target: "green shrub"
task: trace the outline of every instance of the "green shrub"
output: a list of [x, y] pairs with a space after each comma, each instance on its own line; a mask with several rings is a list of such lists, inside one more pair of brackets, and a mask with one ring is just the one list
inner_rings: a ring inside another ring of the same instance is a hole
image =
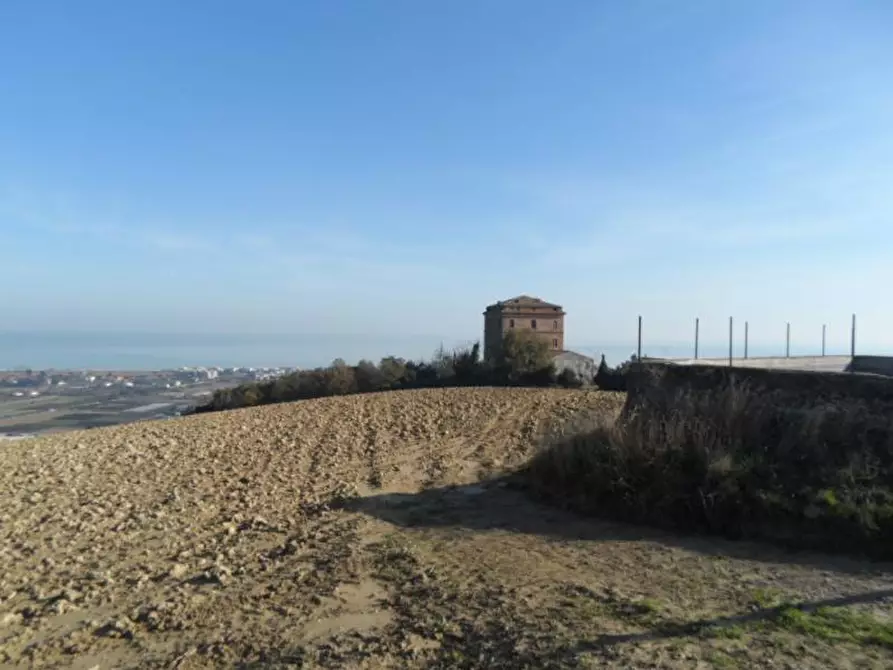
[[358, 392], [356, 373], [356, 368], [347, 365], [343, 359], [336, 359], [328, 368], [324, 370], [325, 384], [325, 395], [329, 396], [334, 395], [344, 395]]
[[407, 362], [403, 359], [390, 356], [381, 359], [379, 366], [379, 370], [381, 374], [382, 382], [381, 390], [385, 390], [401, 388], [403, 384], [410, 384], [415, 381], [409, 375], [407, 369]]
[[609, 391], [626, 391], [627, 387], [626, 381], [626, 377], [631, 361], [625, 362], [615, 368], [612, 368], [606, 364], [604, 355], [602, 355], [601, 360], [594, 378], [594, 383], [599, 389]]
[[581, 388], [584, 384], [583, 380], [579, 377], [575, 371], [569, 368], [564, 368], [556, 377], [556, 383], [560, 386], [567, 388]]
[[547, 342], [530, 331], [529, 330], [509, 330], [505, 335], [495, 358], [491, 373], [494, 381], [506, 384], [518, 384], [549, 385], [555, 381], [555, 372], [552, 362], [552, 354]]

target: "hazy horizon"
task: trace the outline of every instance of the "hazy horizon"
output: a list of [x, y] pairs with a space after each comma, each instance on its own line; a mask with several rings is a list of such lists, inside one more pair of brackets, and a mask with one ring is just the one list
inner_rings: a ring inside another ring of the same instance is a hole
[[700, 317], [702, 342], [725, 343], [728, 316], [750, 321], [752, 348], [784, 346], [784, 324], [791, 321], [793, 341], [820, 347], [821, 324], [828, 324], [828, 350], [849, 351], [849, 315], [858, 314], [860, 351], [885, 351], [893, 345], [893, 316], [882, 289], [893, 284], [893, 87], [893, 4], [880, 0], [717, 3], [710, 0], [541, 3], [529, 0], [445, 3], [269, 0], [256, 6], [233, 0], [141, 3], [7, 0], [0, 5], [0, 215], [0, 330], [255, 333], [347, 333], [400, 345], [399, 337], [478, 339], [485, 305], [526, 292], [565, 305], [568, 342], [635, 346], [636, 315], [644, 315], [646, 343], [691, 343], [694, 317]]
[[[118, 369], [145, 370], [188, 366], [259, 367], [285, 366], [306, 368], [326, 365], [338, 357], [352, 364], [362, 359], [378, 360], [389, 355], [415, 360], [430, 358], [440, 345], [448, 349], [468, 346], [480, 338], [445, 338], [436, 336], [390, 337], [372, 337], [361, 334], [227, 334], [10, 332], [0, 331], [0, 370], [27, 369]], [[636, 350], [635, 335], [627, 342], [591, 342], [568, 340], [567, 349], [597, 358], [603, 354], [609, 364], [615, 365], [629, 358]], [[660, 342], [643, 337], [643, 354], [658, 357], [685, 358], [693, 355], [693, 342]], [[770, 343], [749, 342], [749, 356], [784, 356], [785, 349], [783, 335], [778, 341]], [[820, 333], [817, 340], [791, 337], [791, 355], [817, 355], [821, 353]], [[699, 351], [701, 357], [725, 357], [728, 353], [728, 342], [700, 340]], [[743, 355], [743, 334], [738, 332], [734, 345], [735, 356]], [[828, 345], [827, 355], [847, 354], [850, 348]], [[859, 354], [893, 354], [893, 350], [868, 350], [857, 348]]]

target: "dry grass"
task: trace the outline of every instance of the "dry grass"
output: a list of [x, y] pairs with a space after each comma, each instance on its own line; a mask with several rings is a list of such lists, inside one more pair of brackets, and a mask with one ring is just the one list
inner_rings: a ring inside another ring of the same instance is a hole
[[528, 473], [536, 491], [586, 512], [627, 520], [738, 537], [766, 538], [813, 548], [863, 552], [882, 558], [893, 558], [893, 415], [876, 411], [861, 403], [781, 404], [763, 389], [733, 380], [731, 384], [704, 393], [684, 388], [650, 389], [620, 417], [592, 416], [589, 422], [553, 439], [531, 463]]

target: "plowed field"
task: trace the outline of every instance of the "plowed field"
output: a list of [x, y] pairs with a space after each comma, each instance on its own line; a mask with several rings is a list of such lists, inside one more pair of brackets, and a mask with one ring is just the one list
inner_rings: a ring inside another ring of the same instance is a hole
[[[893, 667], [893, 638], [888, 640], [893, 573], [888, 566], [803, 554], [790, 555], [764, 546], [674, 535], [580, 518], [532, 500], [505, 475], [527, 462], [544, 433], [587, 413], [616, 413], [623, 397], [592, 391], [513, 389], [447, 389], [340, 397], [72, 433], [0, 444], [0, 665], [6, 667], [141, 668], [519, 668], [523, 667], [748, 668]], [[849, 597], [856, 602], [839, 617], [791, 613], [767, 618], [772, 606], [785, 600], [810, 603]]]

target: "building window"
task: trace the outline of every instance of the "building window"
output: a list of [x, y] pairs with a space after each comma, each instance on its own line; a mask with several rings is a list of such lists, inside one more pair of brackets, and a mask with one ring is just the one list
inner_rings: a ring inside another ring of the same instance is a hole
[[553, 349], [558, 349], [558, 339], [553, 339]]
[[553, 330], [558, 330], [558, 321], [556, 320], [554, 321], [553, 322]]
[[531, 327], [532, 329], [536, 329], [537, 327], [537, 323], [536, 319], [532, 319], [531, 322]]
[[514, 328], [515, 327], [515, 323], [514, 319], [510, 319], [509, 322], [509, 326], [510, 328]]

